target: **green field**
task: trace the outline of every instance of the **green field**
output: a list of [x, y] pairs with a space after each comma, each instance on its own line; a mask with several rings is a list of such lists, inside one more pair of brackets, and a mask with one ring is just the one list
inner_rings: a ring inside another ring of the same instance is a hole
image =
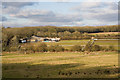
[[[75, 45], [86, 45], [87, 44], [89, 40], [62, 40], [58, 42], [44, 42], [48, 45], [60, 45], [66, 48], [70, 48]], [[97, 42], [96, 40], [94, 44], [102, 46], [107, 46], [105, 47], [111, 46], [111, 45], [115, 47], [115, 49], [118, 49], [118, 40], [97, 40]]]
[[[45, 42], [49, 45], [53, 45], [51, 44], [55, 45], [53, 44], [64, 45], [86, 45], [89, 40], [62, 40], [59, 42]], [[94, 42], [96, 43], [94, 44], [103, 45], [118, 45], [118, 40], [99, 40]]]
[[84, 45], [90, 40], [62, 40], [58, 42], [45, 42], [49, 45], [53, 45], [55, 44], [62, 45]]
[[77, 53], [69, 52], [61, 52], [57, 53], [41, 53], [29, 54], [11, 53], [3, 53], [2, 57], [3, 71], [3, 78], [116, 78], [118, 75], [118, 56], [117, 52], [93, 52], [90, 54], [86, 54], [75, 52]]

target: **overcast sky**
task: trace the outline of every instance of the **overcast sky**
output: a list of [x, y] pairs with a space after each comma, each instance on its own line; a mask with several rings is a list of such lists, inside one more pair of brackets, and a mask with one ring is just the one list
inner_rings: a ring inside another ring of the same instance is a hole
[[110, 25], [114, 25], [118, 24], [118, 6], [117, 1], [115, 2], [105, 2], [101, 1], [97, 2], [84, 2], [80, 1], [82, 2], [3, 2], [2, 5], [2, 18], [3, 26], [8, 27], [15, 27], [32, 26], [44, 26], [48, 25], [57, 26], [93, 26]]

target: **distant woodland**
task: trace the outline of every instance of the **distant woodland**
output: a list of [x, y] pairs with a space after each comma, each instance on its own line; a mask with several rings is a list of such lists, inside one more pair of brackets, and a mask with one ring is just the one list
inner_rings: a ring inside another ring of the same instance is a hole
[[44, 26], [28, 27], [21, 27], [13, 28], [7, 27], [9, 28], [2, 27], [2, 43], [3, 49], [7, 47], [11, 47], [10, 46], [18, 44], [18, 41], [22, 38], [28, 38], [34, 35], [36, 36], [43, 37], [58, 37], [62, 39], [60, 40], [74, 40], [87, 39], [91, 39], [91, 37], [100, 38], [102, 38], [107, 39], [105, 38], [114, 39], [118, 39], [120, 35], [118, 34], [103, 34], [99, 35], [99, 34], [94, 35], [90, 35], [89, 33], [93, 33], [108, 32], [120, 32], [119, 26], [117, 25], [113, 25], [109, 26], [98, 26], [94, 27], [90, 26], [80, 27], [64, 27], [48, 26]]

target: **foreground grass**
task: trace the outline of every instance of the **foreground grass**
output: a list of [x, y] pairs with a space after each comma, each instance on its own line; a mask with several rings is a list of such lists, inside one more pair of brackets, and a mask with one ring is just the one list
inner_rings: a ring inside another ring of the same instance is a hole
[[118, 56], [117, 52], [95, 52], [91, 54], [87, 55], [86, 55], [82, 53], [78, 53], [66, 52], [62, 52], [60, 53], [44, 53], [26, 54], [9, 54], [4, 53], [3, 56], [2, 60], [3, 62], [3, 78], [66, 78], [64, 77], [71, 78], [113, 78], [118, 76]]

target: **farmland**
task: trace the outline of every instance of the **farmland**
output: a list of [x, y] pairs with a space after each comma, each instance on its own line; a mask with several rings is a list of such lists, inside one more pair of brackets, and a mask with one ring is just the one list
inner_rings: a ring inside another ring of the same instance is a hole
[[86, 55], [81, 52], [58, 52], [56, 53], [50, 52], [48, 53], [41, 53], [29, 54], [7, 53], [3, 53], [2, 63], [3, 65], [3, 78], [117, 78], [118, 74], [118, 56], [117, 52], [92, 52], [91, 54], [87, 55]]
[[[54, 43], [56, 42], [46, 42], [47, 45], [60, 45], [66, 48], [71, 48], [71, 46], [78, 45], [82, 45], [83, 46], [87, 44], [89, 40], [62, 40], [59, 42]], [[118, 49], [118, 40], [97, 40], [97, 42], [96, 40], [94, 44], [97, 45], [104, 46], [108, 47], [106, 46], [111, 46], [111, 45], [115, 47], [115, 49]]]
[[[117, 26], [101, 27], [59, 27], [51, 27], [48, 26], [44, 27], [36, 27], [12, 28], [3, 28], [2, 47], [3, 51], [2, 60], [2, 67], [3, 73], [2, 77], [5, 78], [114, 78], [118, 76], [118, 55], [116, 50], [118, 50], [118, 42], [119, 36], [117, 33], [119, 30]], [[18, 40], [26, 38], [30, 38], [34, 35], [35, 35], [39, 37], [58, 37], [62, 40], [58, 42], [43, 42], [19, 43]], [[91, 44], [87, 45], [88, 41], [93, 37], [94, 37], [102, 40], [96, 40], [92, 46], [91, 45]], [[83, 51], [83, 46], [87, 47]], [[107, 40], [107, 39], [111, 39], [112, 40]]]
[[[82, 45], [86, 45], [89, 40], [62, 40], [59, 42], [54, 43], [56, 42], [49, 42], [47, 43], [46, 41], [47, 44], [52, 45], [52, 44], [55, 45], [53, 44], [64, 45], [79, 45], [77, 44]], [[102, 45], [118, 45], [118, 40], [99, 40], [95, 42], [95, 44]]]
[[[75, 51], [71, 52], [67, 51], [59, 52], [37, 52], [28, 54], [24, 54], [18, 51], [14, 52], [3, 52], [2, 59], [2, 73], [3, 73], [2, 77], [5, 78], [117, 78], [118, 76], [118, 53], [115, 51], [103, 52], [105, 51], [100, 51], [88, 52], [91, 54], [84, 54], [87, 52], [77, 52]], [[58, 42], [44, 42], [47, 46], [54, 45], [58, 45], [62, 46], [67, 49], [71, 49], [73, 45], [79, 45], [83, 46], [87, 44], [89, 40], [87, 39], [83, 40], [62, 40]], [[107, 47], [112, 45], [114, 48], [118, 50], [118, 40], [96, 40], [94, 44]], [[42, 42], [37, 42], [35, 43], [31, 43], [34, 44], [38, 44]], [[28, 44], [30, 43], [25, 43]]]
[[[103, 78], [103, 77], [107, 78], [112, 77], [110, 78], [117, 77], [118, 73], [117, 74], [118, 64], [118, 56], [117, 52], [91, 52], [91, 54], [86, 54], [88, 55], [83, 54], [86, 52], [51, 52], [39, 53], [41, 52], [35, 53], [33, 55], [33, 53], [26, 55], [28, 54], [22, 54], [18, 52], [19, 53], [3, 53], [3, 77], [8, 78], [38, 78], [36, 77], [43, 78], [82, 78], [86, 78], [84, 77], [91, 78]], [[60, 45], [64, 47], [65, 48], [72, 48], [73, 45], [82, 45], [82, 46], [87, 44], [89, 40], [85, 39], [87, 40], [62, 40], [59, 42], [45, 42], [45, 44], [50, 45]], [[111, 45], [118, 49], [118, 40], [98, 40], [93, 43], [102, 46], [109, 46]], [[12, 75], [13, 74], [15, 75]]]

